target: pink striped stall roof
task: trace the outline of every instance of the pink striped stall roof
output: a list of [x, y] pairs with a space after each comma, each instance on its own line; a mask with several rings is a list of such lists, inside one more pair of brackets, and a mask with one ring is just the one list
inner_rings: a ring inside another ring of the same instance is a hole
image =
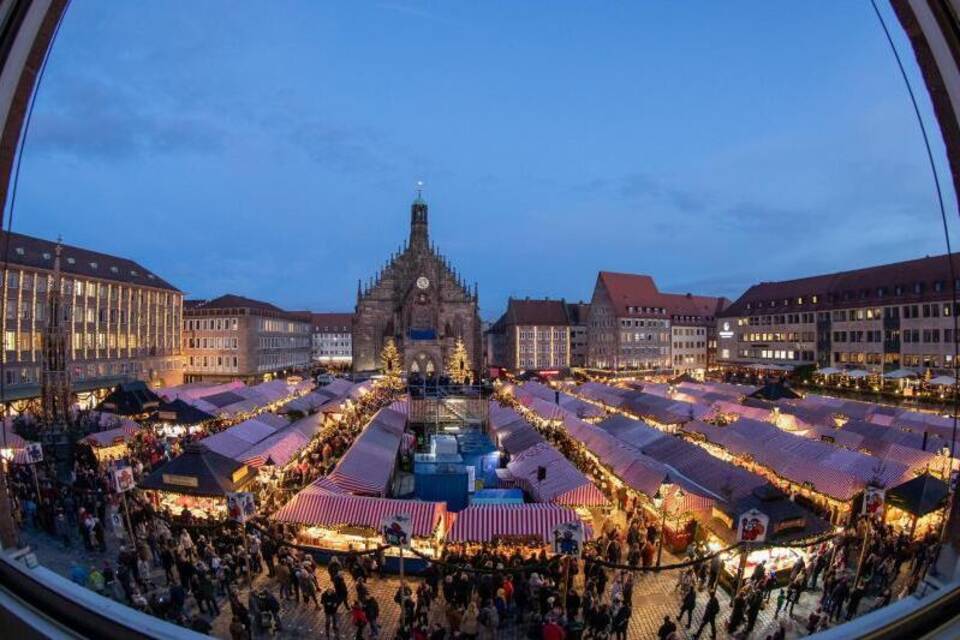
[[271, 517], [276, 521], [303, 525], [331, 527], [342, 525], [371, 527], [378, 530], [382, 520], [393, 515], [404, 514], [411, 516], [413, 535], [419, 537], [429, 537], [435, 532], [438, 525], [443, 521], [446, 510], [445, 503], [372, 498], [346, 495], [335, 495], [306, 490], [301, 492]]
[[538, 537], [548, 544], [551, 540], [553, 530], [560, 524], [580, 521], [574, 509], [550, 504], [524, 504], [522, 505], [483, 505], [471, 506], [459, 512], [446, 538], [453, 542], [487, 542], [499, 537]]

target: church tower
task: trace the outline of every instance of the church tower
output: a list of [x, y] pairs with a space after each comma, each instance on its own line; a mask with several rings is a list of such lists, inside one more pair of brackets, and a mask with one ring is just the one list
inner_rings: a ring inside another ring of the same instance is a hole
[[70, 421], [71, 387], [67, 363], [67, 347], [68, 335], [64, 320], [65, 310], [62, 292], [63, 288], [60, 257], [62, 249], [59, 239], [55, 248], [54, 271], [53, 277], [47, 291], [47, 321], [42, 335], [41, 408], [44, 427], [48, 429], [65, 427]]
[[428, 206], [422, 196], [422, 183], [418, 183], [417, 195], [411, 206], [411, 216], [410, 247], [425, 248], [429, 247], [428, 226]]
[[481, 361], [481, 330], [477, 307], [478, 293], [470, 288], [444, 255], [431, 243], [428, 231], [428, 206], [423, 197], [422, 183], [418, 183], [416, 196], [410, 207], [410, 228], [408, 241], [366, 285], [359, 282], [353, 329], [353, 367], [356, 372], [372, 371], [378, 369], [380, 353], [387, 341], [392, 341], [399, 352], [402, 372], [438, 376], [444, 373], [460, 341], [469, 361], [478, 365]]

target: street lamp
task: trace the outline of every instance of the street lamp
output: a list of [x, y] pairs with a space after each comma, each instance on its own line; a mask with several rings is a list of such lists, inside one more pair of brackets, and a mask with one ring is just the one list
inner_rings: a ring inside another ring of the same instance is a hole
[[[666, 495], [672, 485], [669, 474], [666, 474], [657, 491], [652, 498], [652, 502], [661, 515], [661, 524], [660, 533], [658, 541], [658, 549], [656, 567], [661, 566], [662, 553], [665, 535], [665, 527], [667, 515]], [[674, 492], [675, 499], [681, 499], [686, 496], [681, 487], [678, 486]]]

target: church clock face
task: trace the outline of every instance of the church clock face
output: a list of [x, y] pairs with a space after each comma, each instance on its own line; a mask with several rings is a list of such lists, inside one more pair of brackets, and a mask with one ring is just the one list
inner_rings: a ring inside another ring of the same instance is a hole
[[426, 290], [429, 286], [430, 282], [426, 276], [420, 276], [416, 281], [416, 286], [421, 290]]

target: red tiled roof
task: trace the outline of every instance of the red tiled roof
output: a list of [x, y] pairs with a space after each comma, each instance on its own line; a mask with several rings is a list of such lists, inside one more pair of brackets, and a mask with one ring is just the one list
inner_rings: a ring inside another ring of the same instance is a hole
[[315, 330], [320, 333], [351, 331], [354, 315], [351, 313], [311, 313], [311, 319]]
[[506, 312], [495, 322], [490, 331], [496, 333], [502, 333], [507, 326], [516, 325], [533, 325], [566, 326], [570, 324], [567, 305], [564, 300], [542, 299], [519, 299], [509, 298]]
[[211, 300], [190, 300], [185, 302], [184, 307], [185, 315], [202, 315], [203, 311], [210, 310], [233, 309], [248, 309], [252, 311], [264, 312], [298, 320], [307, 320], [302, 313], [286, 311], [270, 303], [252, 299], [233, 294], [226, 294]]
[[[895, 303], [899, 304], [933, 300], [945, 300], [951, 298], [949, 262], [946, 255], [941, 255], [847, 271], [777, 282], [762, 282], [751, 287], [735, 302], [723, 312], [725, 316], [742, 315], [746, 313], [782, 313], [786, 311], [809, 311], [821, 309], [842, 308]], [[954, 255], [954, 266], [960, 273], [960, 256]], [[813, 302], [813, 295], [817, 296], [817, 303]]]
[[[618, 317], [633, 316], [698, 316], [704, 318], [712, 318], [730, 302], [726, 298], [685, 294], [662, 293], [658, 289], [653, 279], [647, 275], [617, 273], [602, 271], [598, 277], [598, 282], [603, 284], [614, 307]], [[643, 312], [644, 308], [659, 310], [654, 312]], [[631, 310], [637, 308], [641, 311]]]

